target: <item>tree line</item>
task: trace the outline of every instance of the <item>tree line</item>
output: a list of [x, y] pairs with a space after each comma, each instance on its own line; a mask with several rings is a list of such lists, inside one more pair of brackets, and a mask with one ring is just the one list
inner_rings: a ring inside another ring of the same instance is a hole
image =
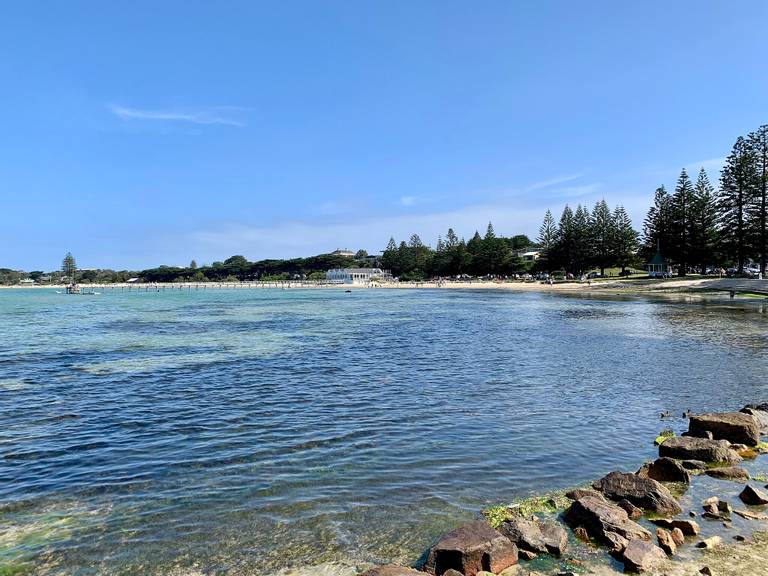
[[509, 237], [497, 236], [490, 221], [483, 237], [477, 230], [469, 241], [459, 238], [452, 228], [448, 229], [445, 239], [440, 236], [434, 249], [424, 244], [417, 234], [413, 234], [408, 242], [402, 241], [398, 244], [392, 236], [389, 241], [380, 261], [382, 267], [391, 271], [393, 275], [404, 280], [418, 280], [430, 277], [442, 277], [462, 275], [506, 275], [515, 273], [525, 269], [525, 265], [518, 252], [535, 245], [525, 234]]
[[758, 263], [760, 273], [765, 277], [768, 245], [768, 125], [763, 125], [755, 131], [738, 138], [726, 160], [720, 175], [719, 190], [710, 184], [706, 171], [701, 170], [694, 185], [686, 172], [682, 170], [672, 195], [662, 186], [655, 191], [654, 203], [645, 219], [643, 234], [645, 256], [658, 250], [678, 267], [678, 274], [683, 275], [693, 268], [704, 273], [707, 267], [715, 265], [733, 266], [738, 274], [744, 274], [746, 265], [754, 260]]

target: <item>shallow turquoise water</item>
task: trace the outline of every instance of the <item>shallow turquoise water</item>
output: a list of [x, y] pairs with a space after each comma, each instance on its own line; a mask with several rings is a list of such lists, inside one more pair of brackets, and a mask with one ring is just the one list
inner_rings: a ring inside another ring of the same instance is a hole
[[44, 291], [1, 290], [0, 309], [0, 567], [23, 566], [41, 574], [261, 574], [324, 562], [415, 561], [433, 538], [492, 503], [589, 481], [615, 468], [632, 469], [655, 452], [650, 440], [668, 423], [659, 423], [658, 412], [734, 408], [767, 396], [768, 307], [755, 303], [592, 299], [482, 291], [428, 291], [257, 290], [142, 293], [109, 291], [97, 297], [73, 297]]

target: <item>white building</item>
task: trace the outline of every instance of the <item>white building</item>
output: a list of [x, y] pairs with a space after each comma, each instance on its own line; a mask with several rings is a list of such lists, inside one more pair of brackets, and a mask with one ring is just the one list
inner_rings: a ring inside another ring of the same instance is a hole
[[349, 284], [366, 284], [372, 281], [391, 279], [391, 274], [378, 268], [347, 268], [345, 269], [333, 269], [326, 272], [326, 279], [332, 283]]

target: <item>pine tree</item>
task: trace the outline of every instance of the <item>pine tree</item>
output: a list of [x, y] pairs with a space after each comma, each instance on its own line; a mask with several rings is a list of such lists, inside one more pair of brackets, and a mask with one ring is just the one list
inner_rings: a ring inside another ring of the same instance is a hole
[[768, 212], [768, 125], [764, 125], [748, 135], [748, 144], [754, 163], [755, 179], [750, 212], [750, 228], [752, 232], [753, 242], [759, 261], [761, 274], [765, 279], [768, 254]]
[[589, 254], [587, 260], [593, 261], [595, 265], [599, 267], [601, 275], [605, 275], [605, 268], [610, 266], [613, 262], [612, 246], [613, 244], [613, 222], [609, 208], [604, 199], [596, 203], [589, 220]]
[[589, 260], [592, 253], [590, 223], [590, 215], [588, 210], [582, 206], [578, 205], [573, 218], [573, 251], [574, 271], [577, 273], [583, 273], [589, 265]]
[[69, 281], [74, 283], [77, 270], [76, 261], [71, 252], [67, 252], [63, 260], [61, 269], [63, 274]]
[[539, 234], [537, 241], [544, 252], [548, 252], [552, 247], [555, 241], [557, 229], [554, 219], [550, 210], [547, 210], [542, 224], [539, 230]]
[[692, 214], [694, 195], [693, 186], [686, 170], [682, 169], [672, 198], [671, 239], [671, 247], [670, 256], [678, 265], [678, 276], [685, 276], [690, 262], [692, 249]]
[[611, 240], [611, 250], [615, 263], [622, 267], [622, 272], [625, 272], [626, 268], [632, 261], [636, 253], [638, 242], [638, 233], [633, 229], [631, 220], [623, 206], [619, 205], [614, 210], [612, 217], [612, 228], [613, 232]]
[[394, 238], [391, 237], [383, 253], [381, 261], [384, 268], [390, 270], [395, 277], [400, 274], [399, 255], [398, 246]]
[[752, 151], [744, 137], [739, 137], [727, 159], [722, 171], [720, 191], [717, 204], [720, 217], [720, 234], [723, 240], [723, 244], [729, 256], [735, 259], [739, 275], [743, 274], [745, 263], [751, 251], [748, 232], [748, 221], [751, 199], [755, 186], [754, 160]]
[[692, 262], [699, 266], [701, 274], [706, 274], [707, 265], [714, 263], [718, 242], [717, 222], [718, 218], [714, 188], [710, 183], [705, 170], [701, 167], [694, 189], [691, 216], [691, 245], [692, 249], [691, 254]]
[[572, 209], [566, 204], [560, 218], [554, 242], [550, 252], [550, 261], [552, 266], [561, 267], [567, 272], [573, 272], [574, 236], [574, 215]]
[[449, 227], [446, 237], [446, 247], [449, 249], [456, 248], [459, 244], [459, 240], [453, 229]]
[[650, 260], [658, 250], [665, 257], [671, 249], [671, 232], [672, 200], [663, 185], [656, 189], [654, 196], [654, 204], [649, 210], [644, 222], [643, 231], [643, 254], [646, 260]]

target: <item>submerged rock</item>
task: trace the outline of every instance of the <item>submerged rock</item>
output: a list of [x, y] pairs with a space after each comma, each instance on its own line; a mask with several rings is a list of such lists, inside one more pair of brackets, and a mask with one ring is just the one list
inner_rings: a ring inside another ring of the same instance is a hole
[[423, 573], [411, 568], [401, 566], [392, 564], [374, 567], [364, 572], [362, 576], [423, 576]]
[[748, 484], [739, 495], [739, 497], [745, 504], [752, 505], [764, 505], [768, 504], [768, 496], [764, 492], [749, 485]]
[[752, 447], [760, 443], [760, 431], [757, 421], [752, 415], [741, 412], [727, 412], [725, 413], [708, 413], [691, 416], [689, 420], [689, 432], [693, 433], [706, 432], [711, 432], [714, 438], [729, 441], [735, 443], [742, 443]]
[[629, 541], [627, 546], [619, 558], [624, 564], [624, 568], [626, 572], [632, 572], [641, 573], [651, 570], [666, 559], [666, 555], [662, 549], [650, 542], [643, 540], [634, 539]]
[[721, 536], [714, 536], [703, 540], [697, 544], [697, 548], [710, 549], [720, 546], [723, 542]]
[[689, 473], [680, 462], [668, 457], [661, 457], [651, 463], [647, 463], [637, 471], [637, 476], [646, 477], [661, 482], [675, 482], [690, 483], [691, 479]]
[[666, 519], [661, 518], [650, 520], [654, 524], [669, 529], [679, 529], [685, 535], [694, 536], [699, 534], [700, 528], [696, 522], [691, 520], [675, 519]]
[[499, 532], [505, 536], [521, 550], [525, 550], [537, 553], [547, 553], [559, 556], [567, 549], [567, 533], [561, 526], [555, 523], [544, 523], [537, 521], [522, 519], [513, 519], [502, 523], [498, 528]]
[[703, 470], [707, 468], [707, 463], [700, 460], [681, 460], [680, 463], [686, 470], [690, 470], [695, 471]]
[[743, 510], [735, 509], [734, 513], [746, 519], [753, 520], [758, 520], [762, 521], [764, 520], [768, 520], [768, 515], [756, 513], [748, 510]]
[[682, 510], [679, 505], [667, 488], [658, 482], [650, 478], [646, 478], [632, 474], [620, 472], [611, 472], [603, 478], [594, 483], [594, 487], [599, 490], [608, 498], [615, 501], [626, 500], [643, 509], [660, 514], [679, 514]]
[[457, 570], [466, 576], [475, 576], [478, 572], [483, 570], [495, 573], [499, 573], [506, 568], [517, 563], [518, 559], [518, 551], [516, 545], [482, 519], [461, 527], [441, 537], [438, 541], [430, 550], [424, 568], [429, 573], [441, 576], [449, 569]]
[[659, 448], [659, 455], [682, 460], [698, 460], [706, 462], [719, 462], [733, 464], [740, 462], [741, 458], [737, 453], [730, 449], [730, 443], [725, 440], [713, 440], [701, 438], [689, 437], [674, 437], [664, 442]]
[[749, 480], [750, 476], [747, 470], [740, 467], [730, 466], [728, 467], [714, 468], [706, 470], [706, 475], [714, 478], [734, 481], [745, 482]]
[[583, 528], [589, 536], [606, 545], [615, 546], [617, 540], [612, 536], [617, 535], [627, 540], [632, 539], [650, 540], [652, 534], [641, 526], [630, 519], [625, 511], [618, 506], [603, 499], [592, 497], [585, 497], [572, 503], [564, 515], [565, 522], [574, 529]]

